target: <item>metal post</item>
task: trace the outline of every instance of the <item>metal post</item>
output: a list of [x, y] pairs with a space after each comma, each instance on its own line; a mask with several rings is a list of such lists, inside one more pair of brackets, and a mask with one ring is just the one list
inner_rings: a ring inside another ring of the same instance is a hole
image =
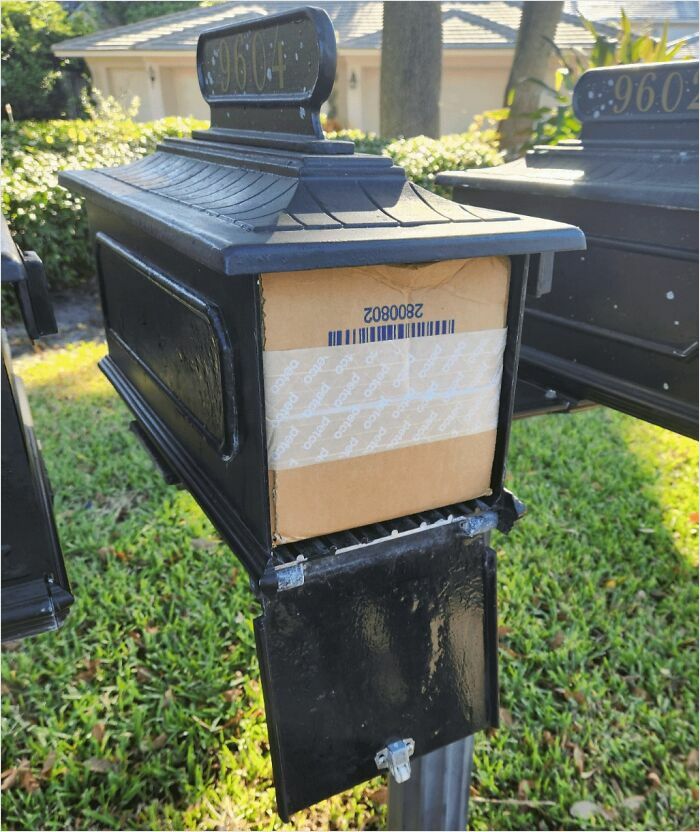
[[458, 741], [424, 756], [411, 761], [411, 777], [406, 783], [398, 784], [389, 777], [388, 800], [388, 830], [466, 830], [468, 815], [468, 799], [471, 778], [474, 736]]

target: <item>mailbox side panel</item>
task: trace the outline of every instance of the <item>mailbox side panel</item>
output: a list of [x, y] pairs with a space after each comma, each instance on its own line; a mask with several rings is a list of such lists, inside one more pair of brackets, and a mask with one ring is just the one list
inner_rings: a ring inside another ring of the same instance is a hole
[[506, 201], [510, 210], [576, 224], [586, 233], [587, 252], [562, 252], [555, 257], [552, 292], [540, 298], [528, 298], [525, 314], [519, 377], [577, 400], [592, 400], [690, 436], [698, 436], [698, 276], [698, 215], [696, 211], [517, 192], [489, 191], [471, 187], [455, 189], [455, 199], [488, 208], [502, 208]]
[[90, 212], [109, 354], [100, 366], [137, 418], [143, 431], [186, 487], [190, 490], [232, 549], [255, 577], [261, 574], [268, 556], [270, 531], [262, 385], [262, 366], [257, 275], [225, 277], [177, 254], [140, 229], [95, 206]]
[[8, 347], [3, 343], [2, 389], [2, 636], [3, 640], [22, 638], [57, 628], [63, 623], [73, 602], [53, 515], [52, 495], [33, 428], [27, 399], [20, 381], [13, 373]]

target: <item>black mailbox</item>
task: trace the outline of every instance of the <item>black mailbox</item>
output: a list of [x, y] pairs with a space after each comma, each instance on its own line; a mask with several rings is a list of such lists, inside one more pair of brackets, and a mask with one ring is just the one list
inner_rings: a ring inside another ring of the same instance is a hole
[[698, 61], [591, 69], [582, 75], [574, 90], [574, 111], [582, 123], [581, 140], [534, 148], [525, 158], [492, 170], [444, 173], [437, 180], [453, 187], [455, 200], [473, 205], [514, 210], [576, 224], [587, 234], [587, 252], [558, 256], [550, 294], [528, 298], [524, 324], [516, 410], [526, 413], [601, 403], [690, 436], [698, 434]]
[[[52, 494], [35, 434], [28, 402], [20, 379], [14, 374], [9, 346], [3, 330], [2, 347], [2, 600], [1, 608], [2, 640], [16, 639], [56, 629], [64, 622], [73, 601], [53, 517]], [[41, 261], [34, 252], [19, 252], [2, 217], [2, 284], [14, 286], [27, 331], [32, 339], [56, 332], [56, 324]]]
[[399, 781], [409, 775], [411, 754], [425, 753], [497, 722], [495, 556], [486, 543], [488, 530], [509, 528], [522, 509], [503, 486], [525, 287], [542, 254], [584, 246], [580, 230], [553, 222], [457, 205], [414, 186], [388, 158], [354, 154], [352, 143], [327, 141], [320, 127], [319, 108], [331, 91], [335, 70], [335, 34], [324, 11], [303, 8], [205, 33], [197, 45], [200, 87], [212, 110], [211, 127], [187, 140], [167, 140], [152, 156], [126, 167], [61, 174], [62, 183], [87, 197], [110, 351], [100, 366], [135, 415], [138, 431], [162, 466], [189, 489], [249, 572], [263, 609], [256, 628], [279, 810], [283, 816], [388, 769]]

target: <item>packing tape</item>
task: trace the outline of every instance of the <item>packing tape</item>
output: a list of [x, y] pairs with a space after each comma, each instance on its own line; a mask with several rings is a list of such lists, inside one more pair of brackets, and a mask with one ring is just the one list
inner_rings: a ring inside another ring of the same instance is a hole
[[263, 352], [269, 468], [279, 470], [312, 465], [493, 430], [497, 423], [506, 332], [505, 328], [372, 343]]

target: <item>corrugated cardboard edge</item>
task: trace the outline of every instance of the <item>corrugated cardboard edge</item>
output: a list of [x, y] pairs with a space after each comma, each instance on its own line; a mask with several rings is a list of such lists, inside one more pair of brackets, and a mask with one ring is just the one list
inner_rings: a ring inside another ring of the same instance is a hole
[[[260, 280], [263, 316], [268, 326], [265, 350], [282, 350], [328, 346], [328, 329], [346, 329], [384, 321], [363, 321], [363, 307], [367, 304], [400, 304], [425, 300], [425, 319], [457, 317], [456, 332], [501, 328], [505, 326], [504, 310], [507, 305], [511, 259], [502, 257], [485, 257], [402, 266], [383, 265], [262, 274]], [[328, 322], [318, 310], [331, 310], [334, 318]], [[314, 297], [316, 302], [309, 304], [308, 297]], [[485, 274], [494, 279], [482, 280]]]

